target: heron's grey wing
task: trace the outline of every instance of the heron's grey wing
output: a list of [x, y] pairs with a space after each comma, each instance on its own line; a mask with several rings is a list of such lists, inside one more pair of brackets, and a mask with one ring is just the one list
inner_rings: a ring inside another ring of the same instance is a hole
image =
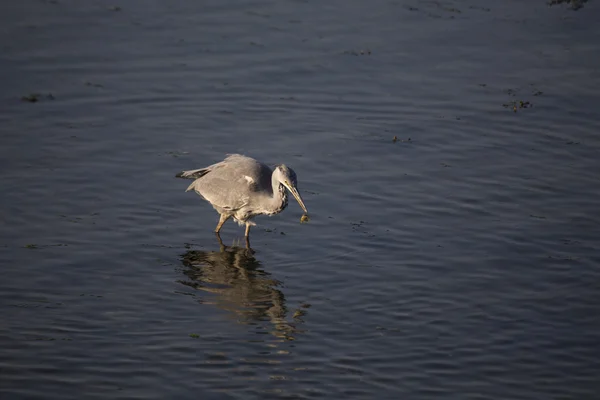
[[233, 171], [249, 183], [249, 190], [254, 191], [271, 191], [271, 186], [272, 170], [266, 165], [252, 158], [237, 154], [233, 154], [226, 158], [223, 162], [225, 164]]
[[227, 167], [227, 171], [231, 173], [233, 179], [237, 179], [241, 182], [246, 181], [248, 186], [247, 190], [251, 192], [272, 192], [271, 181], [273, 171], [266, 165], [252, 158], [237, 154], [231, 154], [222, 163]]
[[235, 210], [239, 209], [250, 203], [252, 197], [258, 192], [266, 189], [262, 187], [265, 173], [270, 175], [270, 169], [262, 164], [253, 159], [238, 155], [232, 155], [220, 163], [211, 166], [209, 171], [203, 176], [194, 181], [187, 190], [194, 190], [213, 205], [224, 209]]

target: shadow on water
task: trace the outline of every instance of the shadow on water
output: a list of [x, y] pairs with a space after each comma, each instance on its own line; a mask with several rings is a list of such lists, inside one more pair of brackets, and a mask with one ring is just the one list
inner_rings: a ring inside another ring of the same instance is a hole
[[184, 267], [183, 274], [188, 278], [177, 282], [191, 288], [212, 294], [211, 299], [202, 300], [203, 304], [213, 304], [222, 309], [235, 314], [239, 323], [245, 324], [253, 324], [265, 321], [270, 322], [275, 329], [270, 332], [276, 337], [286, 340], [294, 340], [294, 335], [300, 332], [295, 325], [288, 322], [286, 318], [288, 311], [286, 307], [284, 293], [277, 288], [282, 286], [282, 282], [272, 278], [271, 274], [262, 269], [261, 263], [254, 257], [254, 251], [248, 248], [243, 248], [235, 246], [225, 246], [220, 241], [220, 249], [216, 251], [209, 251], [191, 250], [181, 255], [181, 261]]

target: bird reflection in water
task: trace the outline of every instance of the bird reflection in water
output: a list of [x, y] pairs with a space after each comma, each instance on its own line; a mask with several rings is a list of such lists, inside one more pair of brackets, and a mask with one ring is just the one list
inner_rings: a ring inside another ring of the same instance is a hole
[[234, 246], [225, 246], [217, 235], [220, 245], [220, 251], [208, 251], [190, 250], [180, 257], [185, 268], [183, 272], [188, 279], [177, 281], [191, 288], [214, 294], [213, 300], [203, 299], [204, 304], [210, 302], [223, 309], [236, 314], [239, 322], [247, 324], [253, 324], [263, 321], [269, 321], [275, 329], [270, 332], [280, 339], [289, 340], [294, 340], [294, 335], [298, 333], [295, 325], [286, 321], [287, 312], [284, 294], [278, 288], [282, 282], [272, 278], [270, 274], [261, 269], [261, 263], [255, 258], [251, 249]]

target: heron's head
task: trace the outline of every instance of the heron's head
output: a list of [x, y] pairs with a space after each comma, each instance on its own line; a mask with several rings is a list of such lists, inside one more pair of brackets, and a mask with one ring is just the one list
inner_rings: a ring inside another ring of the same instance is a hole
[[298, 202], [301, 207], [305, 213], [308, 213], [303, 201], [298, 191], [297, 184], [297, 177], [295, 172], [290, 168], [283, 164], [276, 166], [275, 173], [280, 183], [291, 192], [294, 197]]

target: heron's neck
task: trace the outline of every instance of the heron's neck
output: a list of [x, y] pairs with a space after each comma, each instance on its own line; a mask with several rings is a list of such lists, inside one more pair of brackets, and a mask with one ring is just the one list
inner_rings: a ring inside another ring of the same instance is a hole
[[272, 191], [273, 195], [269, 200], [268, 210], [265, 210], [272, 214], [276, 214], [280, 212], [287, 207], [287, 193], [285, 188], [273, 174], [272, 181]]

